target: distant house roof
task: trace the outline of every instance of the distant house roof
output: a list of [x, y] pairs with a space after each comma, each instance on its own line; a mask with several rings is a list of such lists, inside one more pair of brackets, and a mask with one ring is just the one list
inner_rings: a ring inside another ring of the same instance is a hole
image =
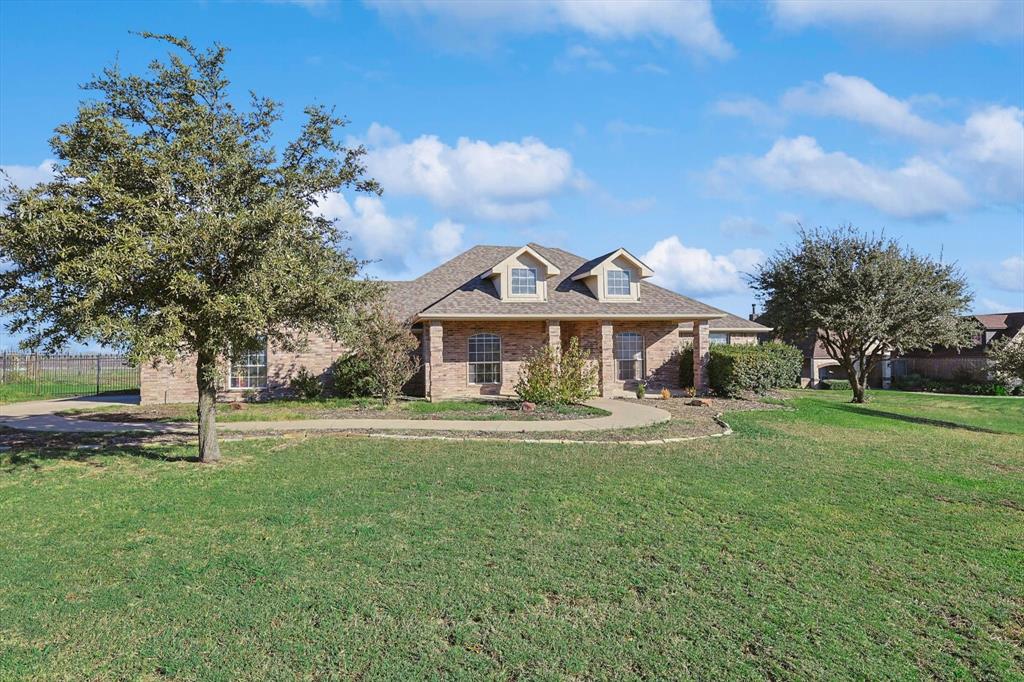
[[[639, 282], [641, 300], [630, 302], [599, 301], [584, 282], [571, 279], [589, 261], [564, 250], [531, 243], [529, 247], [558, 268], [560, 274], [548, 281], [547, 301], [502, 301], [489, 275], [494, 266], [522, 247], [512, 246], [476, 246], [412, 281], [388, 282], [392, 304], [398, 314], [407, 320], [458, 318], [582, 318], [713, 319], [726, 317], [726, 312], [645, 281]], [[600, 262], [607, 255], [589, 262]]]
[[931, 350], [918, 350], [907, 353], [906, 357], [941, 357], [964, 356], [984, 356], [992, 344], [1006, 338], [1014, 338], [1021, 334], [1021, 330], [1024, 326], [1024, 312], [1011, 312], [1007, 313], [983, 314], [966, 316], [974, 319], [978, 326], [978, 331], [975, 336], [973, 344], [967, 347], [960, 349], [937, 347]]

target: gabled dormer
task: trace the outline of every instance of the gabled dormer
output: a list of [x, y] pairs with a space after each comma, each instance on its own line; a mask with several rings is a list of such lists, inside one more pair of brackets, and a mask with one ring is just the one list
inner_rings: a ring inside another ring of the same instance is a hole
[[549, 279], [560, 274], [560, 270], [537, 251], [529, 246], [522, 246], [496, 265], [484, 276], [491, 279], [502, 301], [513, 302], [534, 302], [547, 300], [547, 284]]
[[590, 261], [583, 265], [578, 272], [573, 275], [572, 280], [584, 282], [598, 300], [612, 302], [640, 301], [640, 281], [654, 275], [653, 271], [644, 263], [624, 249], [620, 249]]

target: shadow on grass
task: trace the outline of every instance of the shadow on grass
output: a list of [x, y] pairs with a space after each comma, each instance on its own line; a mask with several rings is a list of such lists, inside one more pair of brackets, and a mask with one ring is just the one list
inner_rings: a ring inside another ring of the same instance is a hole
[[905, 415], [852, 404], [832, 404], [830, 408], [861, 415], [887, 419], [904, 422], [956, 430], [962, 430], [971, 432], [1001, 435], [1013, 435], [1009, 432], [989, 428], [918, 416]]
[[127, 457], [171, 463], [180, 462], [198, 462], [198, 456], [178, 454], [183, 443], [154, 441], [148, 442], [143, 438], [120, 435], [80, 434], [57, 434], [35, 433], [0, 427], [0, 472], [11, 472], [23, 468], [39, 469], [44, 462], [61, 461], [88, 463], [99, 457]]

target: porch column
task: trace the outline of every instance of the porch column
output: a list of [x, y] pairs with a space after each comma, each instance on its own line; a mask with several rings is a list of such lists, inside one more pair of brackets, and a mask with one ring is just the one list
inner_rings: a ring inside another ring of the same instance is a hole
[[710, 344], [709, 333], [709, 322], [705, 320], [693, 321], [693, 356], [694, 388], [698, 394], [705, 394], [708, 389], [707, 365], [709, 358], [709, 348]]
[[424, 328], [428, 336], [424, 346], [426, 350], [426, 369], [425, 376], [426, 388], [425, 392], [428, 399], [432, 402], [440, 395], [435, 396], [435, 382], [440, 379], [440, 366], [443, 361], [443, 326], [440, 320], [430, 320], [428, 326]]
[[558, 353], [561, 353], [561, 339], [560, 324], [558, 320], [546, 320], [545, 322], [547, 335], [547, 342], [550, 347]]
[[600, 337], [601, 341], [600, 350], [600, 396], [605, 397], [614, 397], [616, 387], [615, 380], [616, 376], [613, 350], [614, 334], [612, 321], [600, 321]]

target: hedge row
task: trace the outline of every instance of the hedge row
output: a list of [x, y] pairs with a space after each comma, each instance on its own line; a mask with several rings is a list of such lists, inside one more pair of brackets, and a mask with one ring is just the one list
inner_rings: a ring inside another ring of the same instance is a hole
[[710, 350], [708, 370], [709, 385], [718, 395], [733, 396], [745, 393], [762, 394], [772, 389], [792, 387], [798, 383], [803, 361], [803, 353], [797, 348], [783, 343], [774, 342], [758, 345], [713, 345]]
[[826, 379], [820, 381], [818, 385], [821, 389], [828, 390], [853, 390], [850, 381], [845, 379]]

